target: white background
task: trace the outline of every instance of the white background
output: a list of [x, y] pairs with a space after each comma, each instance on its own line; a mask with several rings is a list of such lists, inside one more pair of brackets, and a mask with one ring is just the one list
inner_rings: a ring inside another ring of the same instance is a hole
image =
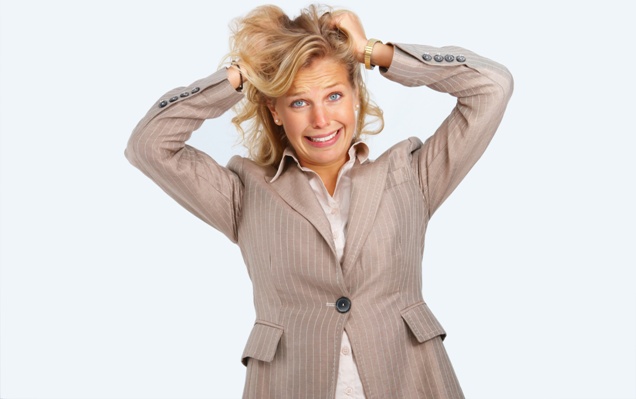
[[[123, 150], [135, 124], [164, 92], [214, 72], [228, 48], [228, 23], [261, 2], [231, 1], [219, 8], [216, 1], [2, 1], [0, 10], [1, 230], [0, 398], [240, 398], [245, 373], [239, 359], [254, 319], [250, 282], [238, 250], [225, 237], [189, 214], [124, 159]], [[497, 135], [480, 162], [430, 222], [424, 264], [425, 298], [449, 333], [446, 345], [468, 399], [552, 398], [636, 398], [635, 149], [635, 28], [626, 1], [439, 1], [433, 2], [356, 0], [345, 5], [360, 15], [369, 36], [387, 41], [462, 46], [507, 65], [515, 77], [515, 92]], [[368, 74], [368, 85], [386, 114], [387, 130], [369, 141], [374, 158], [392, 144], [411, 135], [428, 136], [453, 107], [452, 97], [425, 89], [408, 89], [382, 79], [376, 69]], [[235, 153], [243, 154], [227, 116], [206, 123], [190, 142], [224, 163]], [[294, 15], [308, 2], [278, 1], [281, 8]]]

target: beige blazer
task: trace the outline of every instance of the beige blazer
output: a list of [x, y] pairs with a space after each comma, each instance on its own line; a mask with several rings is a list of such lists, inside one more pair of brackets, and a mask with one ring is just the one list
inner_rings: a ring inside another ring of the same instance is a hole
[[[256, 321], [241, 358], [247, 369], [244, 398], [267, 399], [334, 398], [340, 347], [343, 328], [349, 335], [367, 399], [454, 398], [464, 397], [442, 343], [446, 333], [422, 298], [422, 262], [425, 233], [429, 219], [481, 156], [499, 125], [514, 85], [507, 68], [462, 48], [397, 44], [391, 67], [380, 71], [384, 77], [407, 86], [425, 86], [457, 97], [457, 106], [425, 143], [414, 137], [399, 143], [374, 160], [355, 164], [352, 170], [352, 197], [343, 262], [338, 264], [329, 224], [304, 174], [287, 159], [282, 174], [272, 182], [276, 168], [259, 166], [248, 159], [234, 156], [225, 168], [202, 152], [184, 143], [205, 120], [220, 116], [244, 97], [232, 88], [223, 69], [191, 85], [169, 91], [150, 110], [134, 130], [125, 153], [130, 161], [188, 210], [223, 233], [241, 249], [253, 285]], [[416, 123], [421, 112], [416, 103], [407, 103]]]

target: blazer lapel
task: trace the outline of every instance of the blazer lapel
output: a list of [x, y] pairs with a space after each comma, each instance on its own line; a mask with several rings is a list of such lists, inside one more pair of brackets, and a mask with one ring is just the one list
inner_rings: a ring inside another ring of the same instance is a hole
[[387, 176], [388, 162], [384, 159], [367, 163], [361, 165], [357, 163], [351, 171], [352, 186], [348, 226], [347, 230], [346, 243], [343, 256], [343, 272], [345, 275], [355, 262], [368, 235], [375, 222], [375, 216], [382, 198]]
[[[290, 164], [284, 166], [287, 168], [275, 181], [271, 183], [272, 188], [277, 191], [281, 198], [296, 211], [310, 222], [322, 236], [329, 246], [335, 256], [336, 252], [334, 242], [329, 222], [312, 189], [307, 178], [302, 171], [290, 162]], [[266, 177], [267, 181], [271, 181], [271, 177]]]

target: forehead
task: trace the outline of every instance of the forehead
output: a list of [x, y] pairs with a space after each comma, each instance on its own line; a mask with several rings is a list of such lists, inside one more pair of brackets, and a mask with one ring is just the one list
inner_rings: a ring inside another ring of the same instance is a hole
[[342, 64], [327, 58], [315, 60], [308, 66], [301, 69], [296, 76], [287, 95], [292, 95], [296, 93], [300, 93], [329, 88], [338, 85], [347, 85], [351, 88], [346, 67]]

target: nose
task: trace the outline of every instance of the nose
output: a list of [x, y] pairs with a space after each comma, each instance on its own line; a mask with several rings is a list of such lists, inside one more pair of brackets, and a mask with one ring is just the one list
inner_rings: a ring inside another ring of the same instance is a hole
[[315, 105], [312, 110], [312, 124], [314, 128], [323, 128], [329, 125], [329, 121], [328, 114], [327, 110], [321, 105]]

